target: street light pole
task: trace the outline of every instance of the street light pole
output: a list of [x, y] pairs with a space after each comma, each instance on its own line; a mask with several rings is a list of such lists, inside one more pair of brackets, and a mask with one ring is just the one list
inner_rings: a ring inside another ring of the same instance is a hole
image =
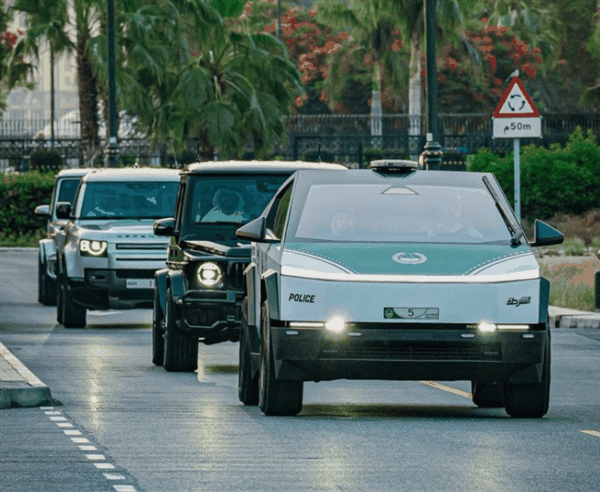
[[114, 6], [114, 0], [108, 0], [108, 107], [108, 121], [107, 130], [108, 144], [106, 150], [106, 160], [105, 167], [109, 167], [113, 168], [118, 166], [117, 124], [116, 107], [115, 61], [115, 29]]
[[436, 20], [435, 15], [436, 0], [425, 0], [425, 22], [426, 44], [427, 100], [427, 129], [428, 127], [427, 140], [424, 149], [424, 159], [426, 168], [435, 170], [440, 169], [443, 154], [438, 139], [439, 138], [437, 120], [437, 89], [435, 45], [435, 38]]
[[282, 18], [282, 11], [281, 0], [278, 0], [277, 15], [277, 39], [282, 42], [282, 28], [281, 24]]

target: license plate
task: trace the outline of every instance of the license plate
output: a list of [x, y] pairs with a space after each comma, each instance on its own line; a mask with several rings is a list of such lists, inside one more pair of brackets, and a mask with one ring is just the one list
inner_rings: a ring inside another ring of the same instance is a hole
[[155, 279], [126, 279], [126, 287], [134, 289], [153, 289], [155, 285]]
[[439, 308], [407, 308], [401, 307], [397, 308], [393, 307], [386, 307], [384, 310], [384, 318], [389, 319], [439, 319]]

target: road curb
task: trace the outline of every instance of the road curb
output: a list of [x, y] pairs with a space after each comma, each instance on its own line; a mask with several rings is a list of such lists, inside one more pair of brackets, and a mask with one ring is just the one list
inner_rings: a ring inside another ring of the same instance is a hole
[[0, 342], [0, 362], [2, 362], [2, 378], [0, 381], [0, 409], [6, 409], [14, 407], [36, 407], [44, 405], [52, 404], [51, 389], [36, 376]]
[[563, 308], [551, 307], [549, 309], [549, 316], [550, 326], [553, 328], [580, 329], [600, 329], [600, 313], [596, 313]]

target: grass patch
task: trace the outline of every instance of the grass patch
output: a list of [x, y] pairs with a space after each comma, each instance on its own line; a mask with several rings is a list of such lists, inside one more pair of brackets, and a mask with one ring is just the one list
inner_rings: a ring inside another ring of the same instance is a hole
[[[587, 253], [585, 243], [582, 238], [575, 237], [565, 238], [563, 243], [559, 245], [555, 245], [544, 248], [544, 254], [550, 256], [559, 255], [561, 251], [568, 256], [582, 256]], [[600, 246], [600, 238], [594, 238], [591, 243], [591, 246], [595, 252]]]
[[542, 264], [541, 269], [542, 276], [546, 278], [551, 282], [550, 295], [550, 305], [554, 306], [587, 311], [594, 311], [594, 291], [593, 286], [587, 285], [581, 282], [575, 284], [573, 278], [583, 272], [583, 269], [573, 265], [559, 266], [551, 269]]

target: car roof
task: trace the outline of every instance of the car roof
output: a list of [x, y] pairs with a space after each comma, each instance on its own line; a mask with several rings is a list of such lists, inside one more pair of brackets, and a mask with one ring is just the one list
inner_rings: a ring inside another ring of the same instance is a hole
[[64, 169], [60, 171], [57, 175], [57, 177], [80, 177], [84, 175], [92, 169], [86, 168], [85, 169], [79, 168], [73, 168], [71, 169]]
[[100, 181], [118, 181], [136, 179], [141, 179], [144, 181], [179, 181], [179, 170], [173, 169], [144, 167], [142, 168], [113, 168], [91, 169], [89, 173], [84, 176], [83, 181], [87, 182]]
[[344, 173], [334, 173], [326, 171], [315, 172], [310, 170], [298, 170], [298, 180], [304, 184], [383, 184], [387, 183], [438, 186], [455, 186], [486, 187], [482, 179], [485, 173], [469, 172], [434, 171], [424, 170], [407, 173], [384, 173], [368, 169], [348, 170]]
[[340, 164], [320, 162], [288, 161], [259, 161], [255, 160], [249, 161], [233, 160], [231, 161], [200, 162], [187, 165], [180, 173], [185, 174], [218, 173], [240, 172], [259, 173], [291, 173], [299, 169], [316, 170], [347, 170], [346, 167]]

